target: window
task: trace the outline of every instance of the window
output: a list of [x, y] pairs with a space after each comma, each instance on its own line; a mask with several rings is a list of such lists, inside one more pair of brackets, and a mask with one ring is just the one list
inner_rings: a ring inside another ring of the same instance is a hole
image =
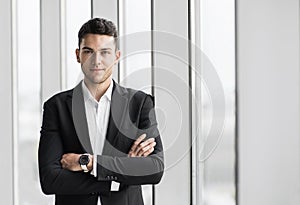
[[214, 112], [217, 118], [223, 116], [217, 106], [213, 106], [211, 99], [211, 92], [210, 94], [203, 83], [201, 87], [201, 105], [202, 137], [204, 145], [200, 156], [200, 163], [203, 168], [203, 205], [232, 205], [236, 204], [235, 199], [235, 135], [235, 45], [235, 0], [204, 0], [200, 2], [200, 34], [201, 38], [200, 43], [201, 51], [204, 57], [199, 60], [202, 60], [203, 78], [206, 79], [211, 76], [206, 76], [206, 72], [208, 64], [215, 70], [223, 86], [225, 101], [224, 132], [216, 136], [209, 135], [210, 130], [215, 128], [211, 125]]
[[40, 8], [39, 10], [40, 1], [36, 0], [29, 0], [27, 1], [17, 1], [17, 71], [18, 81], [17, 88], [18, 92], [17, 96], [18, 100], [17, 104], [18, 108], [17, 123], [18, 127], [17, 140], [16, 161], [14, 162], [14, 166], [17, 171], [17, 176], [14, 176], [16, 180], [15, 187], [15, 200], [19, 202], [20, 205], [35, 205], [46, 204], [52, 201], [52, 197], [48, 198], [41, 194], [40, 186], [38, 176], [37, 152], [39, 137], [39, 132], [41, 123], [40, 112], [41, 108], [40, 103], [41, 82], [40, 61]]

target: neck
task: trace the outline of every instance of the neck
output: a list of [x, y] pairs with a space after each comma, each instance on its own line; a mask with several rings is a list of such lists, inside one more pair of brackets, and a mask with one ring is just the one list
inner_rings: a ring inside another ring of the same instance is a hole
[[111, 82], [111, 78], [107, 78], [105, 81], [98, 83], [89, 83], [88, 80], [85, 79], [84, 82], [88, 89], [95, 99], [95, 100], [99, 101], [100, 99], [104, 94], [109, 87]]

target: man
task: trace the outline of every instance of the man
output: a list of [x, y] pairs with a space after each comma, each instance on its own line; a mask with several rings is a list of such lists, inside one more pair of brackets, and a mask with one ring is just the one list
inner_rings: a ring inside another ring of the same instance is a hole
[[141, 184], [155, 184], [159, 183], [163, 174], [164, 165], [163, 160], [163, 149], [153, 108], [154, 104], [151, 96], [139, 91], [122, 87], [112, 80], [112, 71], [120, 57], [120, 52], [117, 48], [117, 31], [115, 25], [110, 21], [104, 19], [96, 18], [90, 20], [83, 25], [78, 33], [79, 47], [76, 51], [77, 60], [81, 65], [84, 78], [74, 89], [57, 94], [44, 103], [43, 121], [39, 146], [39, 171], [42, 190], [46, 194], [55, 194], [55, 204], [60, 205], [100, 205], [142, 205], [143, 201], [141, 189]]

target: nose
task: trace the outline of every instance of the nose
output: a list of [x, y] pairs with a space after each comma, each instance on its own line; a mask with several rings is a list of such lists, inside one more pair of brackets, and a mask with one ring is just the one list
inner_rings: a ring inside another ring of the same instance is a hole
[[92, 61], [94, 65], [97, 65], [95, 66], [101, 65], [102, 58], [99, 52], [95, 52], [93, 55], [93, 57]]

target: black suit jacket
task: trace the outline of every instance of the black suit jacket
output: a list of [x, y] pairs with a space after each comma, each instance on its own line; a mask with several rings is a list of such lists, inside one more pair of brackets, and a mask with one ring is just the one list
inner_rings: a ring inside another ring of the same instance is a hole
[[[43, 123], [42, 124], [38, 155], [39, 159], [39, 172], [42, 191], [46, 194], [55, 194], [55, 203], [58, 205], [96, 205], [98, 196], [101, 195], [101, 199], [102, 205], [143, 205], [141, 186], [143, 184], [156, 184], [160, 182], [164, 170], [163, 148], [158, 129], [154, 111], [154, 102], [151, 96], [139, 91], [122, 87], [114, 82], [112, 94], [110, 115], [107, 132], [102, 155], [97, 155], [97, 179], [89, 173], [77, 172], [73, 172], [62, 168], [60, 161], [63, 154], [68, 153], [89, 153], [93, 154], [89, 137], [88, 128], [86, 119], [82, 89], [80, 82], [74, 89], [57, 94], [44, 103]], [[154, 152], [149, 157], [127, 157], [127, 154], [136, 138], [143, 133], [147, 133], [147, 138], [155, 137], [156, 144]], [[111, 183], [112, 180], [121, 183], [119, 191], [115, 192], [110, 191]]]

